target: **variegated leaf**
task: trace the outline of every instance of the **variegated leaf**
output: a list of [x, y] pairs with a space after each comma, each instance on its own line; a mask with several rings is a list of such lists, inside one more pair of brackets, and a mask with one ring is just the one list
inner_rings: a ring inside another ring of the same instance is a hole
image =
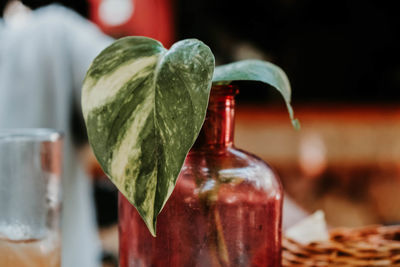
[[294, 118], [293, 110], [290, 103], [291, 101], [291, 89], [289, 81], [284, 71], [277, 66], [269, 62], [258, 60], [244, 60], [216, 67], [213, 79], [213, 82], [218, 83], [229, 83], [233, 81], [244, 80], [255, 81], [259, 81], [270, 85], [277, 89], [282, 95], [285, 101], [293, 126], [297, 129], [301, 128], [298, 120]]
[[180, 41], [167, 50], [157, 41], [143, 37], [128, 37], [116, 41], [97, 56], [88, 71], [83, 85], [82, 96], [82, 106], [90, 143], [96, 156], [104, 171], [124, 195], [137, 209], [152, 234], [156, 235], [156, 219], [173, 190], [179, 173], [188, 152], [197, 137], [205, 117], [214, 66], [214, 58], [209, 48], [201, 42], [193, 39]]

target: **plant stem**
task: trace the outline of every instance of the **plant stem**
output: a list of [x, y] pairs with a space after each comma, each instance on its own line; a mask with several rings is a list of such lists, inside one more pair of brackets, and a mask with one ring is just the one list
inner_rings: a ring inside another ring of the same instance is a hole
[[214, 180], [215, 182], [214, 187], [206, 191], [201, 192], [199, 196], [200, 201], [203, 205], [203, 211], [210, 216], [211, 216], [210, 221], [209, 236], [207, 240], [211, 258], [212, 266], [220, 267], [221, 266], [230, 266], [229, 254], [223, 231], [223, 227], [217, 205], [216, 204], [218, 200], [218, 194], [221, 182], [219, 179], [219, 175], [217, 169], [214, 165], [210, 163], [210, 171], [208, 180]]
[[215, 207], [213, 212], [214, 216], [215, 225], [216, 231], [217, 236], [216, 237], [217, 246], [219, 258], [222, 262], [224, 266], [229, 266], [229, 256], [228, 251], [223, 232], [223, 229], [220, 217], [220, 215], [216, 207]]

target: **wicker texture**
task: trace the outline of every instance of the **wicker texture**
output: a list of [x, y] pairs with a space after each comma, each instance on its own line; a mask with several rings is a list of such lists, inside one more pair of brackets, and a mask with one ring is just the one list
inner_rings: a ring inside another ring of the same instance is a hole
[[392, 226], [388, 227], [382, 226], [369, 226], [364, 228], [349, 229], [345, 228], [335, 229], [330, 232], [330, 240], [328, 241], [311, 243], [307, 245], [303, 245], [287, 238], [283, 239], [283, 267], [294, 266], [363, 266], [400, 266], [400, 226]]

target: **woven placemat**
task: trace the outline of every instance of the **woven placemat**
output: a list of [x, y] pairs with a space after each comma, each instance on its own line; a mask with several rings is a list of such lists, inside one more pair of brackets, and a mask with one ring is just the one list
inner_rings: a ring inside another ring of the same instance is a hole
[[326, 241], [315, 242], [305, 245], [288, 238], [283, 238], [283, 259], [282, 266], [289, 266], [363, 266], [400, 266], [400, 226], [385, 226], [376, 225], [360, 228], [340, 228], [329, 231], [330, 238]]

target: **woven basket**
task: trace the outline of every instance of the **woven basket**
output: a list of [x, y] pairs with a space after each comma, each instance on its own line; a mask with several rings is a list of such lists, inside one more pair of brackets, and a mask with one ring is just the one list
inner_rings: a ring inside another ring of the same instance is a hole
[[382, 226], [370, 226], [362, 228], [350, 229], [345, 228], [335, 229], [330, 232], [330, 241], [316, 242], [305, 245], [296, 242], [288, 238], [283, 238], [283, 266], [361, 266], [400, 266], [400, 226], [392, 226], [388, 227]]

